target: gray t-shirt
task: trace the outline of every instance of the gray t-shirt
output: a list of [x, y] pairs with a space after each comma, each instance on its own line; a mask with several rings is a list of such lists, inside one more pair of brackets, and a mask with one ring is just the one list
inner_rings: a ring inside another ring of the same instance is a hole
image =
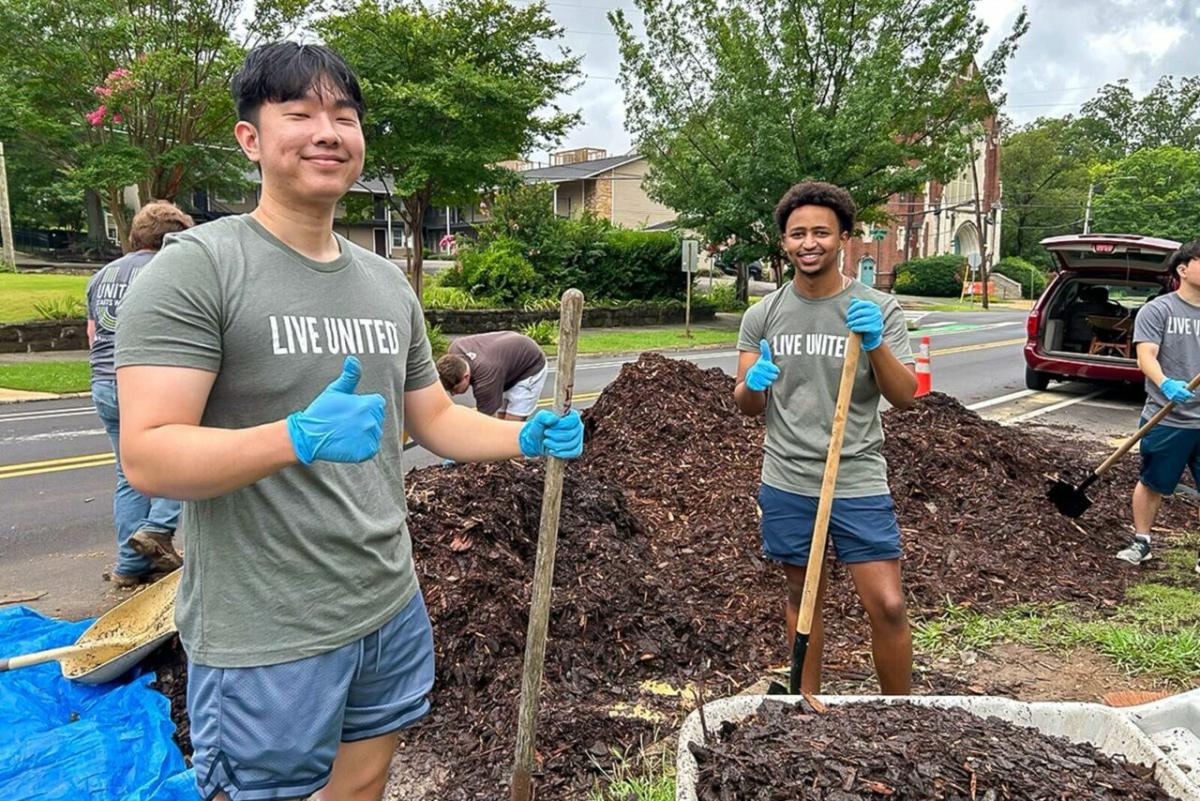
[[402, 272], [391, 263], [339, 237], [341, 256], [325, 264], [302, 257], [247, 215], [224, 218], [173, 236], [125, 297], [117, 344], [117, 366], [162, 365], [196, 368], [217, 373], [200, 423], [207, 427], [239, 429], [276, 421], [306, 407], [341, 371], [346, 355], [357, 354], [363, 367], [358, 393], [379, 393], [388, 401], [381, 448], [375, 459], [357, 465], [325, 462], [292, 466], [241, 489], [214, 499], [184, 503], [181, 528], [187, 533], [184, 573], [177, 600], [177, 625], [192, 661], [215, 667], [244, 667], [274, 664], [328, 652], [374, 631], [407, 604], [417, 590], [407, 526], [402, 456], [403, 394], [438, 381], [419, 303]]
[[128, 287], [141, 270], [156, 255], [154, 250], [140, 250], [125, 255], [102, 268], [89, 280], [86, 291], [88, 319], [95, 322], [95, 332], [89, 354], [92, 380], [115, 380], [114, 355], [118, 309], [121, 301]]
[[[894, 298], [853, 279], [845, 289], [833, 296], [812, 301], [799, 295], [790, 282], [751, 307], [743, 316], [737, 349], [758, 352], [760, 340], [767, 339], [780, 375], [768, 392], [762, 481], [770, 487], [801, 495], [819, 496], [848, 334], [846, 318], [852, 298], [861, 298], [878, 303], [884, 314], [884, 341], [902, 364], [914, 363], [903, 311]], [[887, 467], [882, 451], [883, 436], [879, 410], [880, 391], [866, 353], [860, 357], [844, 439], [835, 497], [852, 498], [888, 494]]]
[[[1158, 360], [1166, 376], [1188, 382], [1200, 371], [1200, 307], [1190, 304], [1173, 292], [1150, 301], [1139, 310], [1135, 320], [1134, 343], [1154, 343], [1159, 345]], [[1200, 428], [1200, 403], [1194, 402], [1189, 404], [1175, 407], [1162, 421], [1166, 425], [1184, 428]], [[1145, 382], [1147, 398], [1143, 414], [1147, 419], [1160, 411], [1167, 402], [1160, 388], [1147, 378]]]

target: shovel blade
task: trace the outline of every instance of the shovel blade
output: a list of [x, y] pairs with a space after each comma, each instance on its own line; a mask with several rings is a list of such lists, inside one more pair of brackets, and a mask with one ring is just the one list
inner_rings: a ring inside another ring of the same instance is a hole
[[796, 632], [789, 672], [789, 682], [787, 687], [778, 682], [773, 681], [768, 685], [767, 695], [796, 695], [800, 694], [802, 670], [808, 647], [809, 639], [809, 634]]
[[1062, 480], [1057, 480], [1051, 486], [1048, 492], [1048, 498], [1063, 515], [1073, 518], [1079, 518], [1092, 504], [1082, 489]]

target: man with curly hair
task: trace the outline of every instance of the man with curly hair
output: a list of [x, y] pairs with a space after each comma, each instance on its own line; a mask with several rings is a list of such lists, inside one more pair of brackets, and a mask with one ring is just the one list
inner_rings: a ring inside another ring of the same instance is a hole
[[154, 575], [179, 568], [183, 561], [173, 545], [180, 512], [180, 502], [167, 498], [146, 496], [132, 487], [126, 477], [120, 462], [120, 423], [114, 363], [115, 338], [120, 303], [132, 282], [161, 248], [166, 235], [187, 230], [194, 225], [193, 218], [166, 200], [146, 204], [135, 216], [131, 223], [129, 252], [98, 271], [89, 282], [87, 288], [88, 339], [90, 348], [91, 392], [93, 403], [111, 441], [116, 456], [113, 513], [117, 544], [117, 559], [114, 567], [108, 574], [109, 580], [119, 589], [132, 589]]
[[[871, 623], [873, 656], [882, 691], [888, 695], [908, 694], [911, 684], [912, 646], [900, 576], [899, 531], [888, 486], [879, 403], [881, 396], [902, 410], [912, 405], [917, 385], [905, 319], [897, 300], [839, 272], [840, 251], [854, 231], [856, 207], [848, 191], [827, 183], [808, 181], [791, 187], [774, 211], [784, 253], [794, 269], [794, 279], [746, 311], [737, 345], [740, 353], [735, 400], [742, 414], [766, 414], [766, 433], [759, 503], [764, 554], [783, 565], [788, 587], [787, 620], [789, 654], [795, 631], [847, 339], [851, 332], [861, 335], [864, 357], [858, 364], [835, 492], [829, 531], [837, 558], [847, 566]], [[820, 688], [823, 627], [818, 604], [802, 678], [802, 690], [816, 694]]]

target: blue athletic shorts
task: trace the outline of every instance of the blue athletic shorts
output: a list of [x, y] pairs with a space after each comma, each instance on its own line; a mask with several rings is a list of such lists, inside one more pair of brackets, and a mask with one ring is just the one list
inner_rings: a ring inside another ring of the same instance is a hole
[[[901, 557], [900, 534], [891, 495], [837, 499], [833, 501], [829, 532], [836, 556], [844, 564], [897, 559]], [[764, 484], [760, 487], [759, 504], [762, 514], [761, 526], [764, 556], [772, 560], [802, 566], [808, 562], [818, 502], [817, 497], [794, 494]]]
[[188, 702], [196, 779], [202, 797], [209, 800], [222, 790], [233, 801], [265, 801], [304, 798], [327, 784], [339, 744], [384, 735], [416, 722], [429, 711], [428, 697], [435, 677], [432, 630], [420, 591], [406, 607], [377, 631], [331, 652], [291, 662], [252, 668], [215, 668], [189, 663]]
[[[1140, 442], [1142, 464], [1139, 479], [1146, 486], [1162, 495], [1169, 495], [1173, 493], [1186, 468], [1190, 468], [1194, 480], [1200, 489], [1200, 429], [1172, 427], [1160, 424], [1150, 430]], [[1140, 423], [1145, 424], [1144, 417]]]

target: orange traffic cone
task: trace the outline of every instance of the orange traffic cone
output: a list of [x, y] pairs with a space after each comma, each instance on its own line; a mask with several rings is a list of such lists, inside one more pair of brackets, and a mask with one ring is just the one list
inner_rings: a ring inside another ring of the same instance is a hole
[[921, 397], [929, 394], [932, 389], [931, 364], [929, 347], [930, 343], [930, 336], [923, 336], [916, 358], [915, 370], [918, 383], [915, 397]]

